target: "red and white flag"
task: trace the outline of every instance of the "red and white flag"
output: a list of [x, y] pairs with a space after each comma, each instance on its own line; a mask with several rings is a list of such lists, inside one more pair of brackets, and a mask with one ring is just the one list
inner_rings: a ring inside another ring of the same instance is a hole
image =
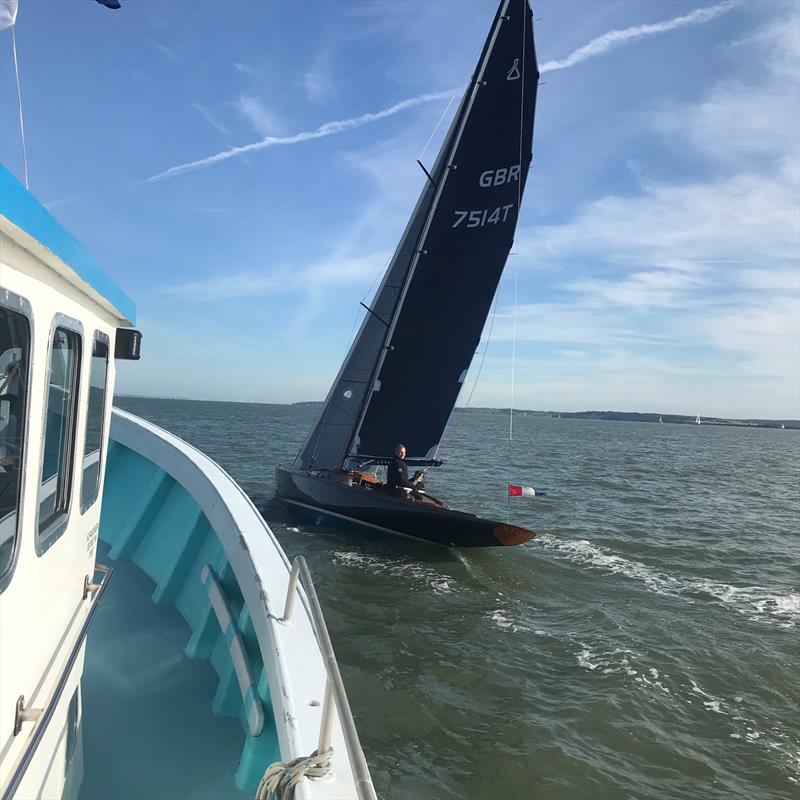
[[530, 487], [508, 484], [508, 495], [511, 497], [518, 496], [520, 497], [525, 496], [532, 497], [538, 494], [537, 489]]

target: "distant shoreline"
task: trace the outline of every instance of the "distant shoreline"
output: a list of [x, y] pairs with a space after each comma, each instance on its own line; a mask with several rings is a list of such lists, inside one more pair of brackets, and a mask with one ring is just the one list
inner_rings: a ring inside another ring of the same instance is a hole
[[[573, 412], [514, 409], [515, 417], [520, 414], [559, 419], [585, 419], [611, 421], [674, 424], [698, 424], [696, 416], [665, 413], [606, 411], [589, 411]], [[787, 429], [800, 429], [800, 420], [792, 419], [739, 419], [701, 416], [701, 425], [755, 428], [769, 428], [780, 429], [782, 425]], [[509, 409], [485, 409], [455, 409], [459, 411], [478, 411], [509, 414]]]
[[[665, 413], [606, 411], [587, 411], [573, 412], [521, 409], [514, 409], [514, 416], [526, 415], [558, 419], [586, 419], [610, 421], [656, 423], [661, 421], [665, 424], [697, 424], [695, 416]], [[741, 419], [701, 416], [701, 425], [755, 428], [767, 428], [780, 429], [783, 424], [786, 429], [800, 429], [800, 419]], [[280, 406], [321, 406], [323, 401], [300, 401], [293, 403], [278, 403], [263, 401], [201, 399], [180, 397], [159, 397], [143, 395], [117, 394], [114, 399], [161, 400], [185, 402], [209, 402]], [[468, 408], [456, 407], [455, 413], [483, 413], [508, 414], [510, 409], [485, 407]]]

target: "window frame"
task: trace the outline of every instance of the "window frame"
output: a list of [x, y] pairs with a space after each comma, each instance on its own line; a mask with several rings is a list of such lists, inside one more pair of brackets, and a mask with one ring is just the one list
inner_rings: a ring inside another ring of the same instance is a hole
[[[84, 418], [84, 428], [83, 447], [79, 456], [80, 460], [79, 507], [81, 515], [85, 515], [97, 502], [100, 497], [100, 486], [104, 461], [103, 435], [105, 430], [108, 402], [108, 387], [110, 364], [112, 356], [111, 349], [111, 341], [109, 335], [99, 330], [95, 329], [92, 339], [92, 351], [88, 361], [88, 374], [86, 411]], [[96, 342], [102, 342], [106, 347], [106, 366], [105, 379], [103, 387], [103, 401], [101, 410], [100, 437], [96, 483], [92, 499], [85, 503], [83, 499], [83, 485], [85, 468], [84, 461], [87, 455], [85, 451], [88, 432], [91, 395], [92, 364], [95, 357], [94, 351]]]
[[[78, 413], [81, 404], [84, 340], [84, 328], [80, 321], [61, 313], [56, 313], [51, 323], [46, 358], [46, 370], [43, 402], [41, 439], [39, 465], [36, 474], [38, 484], [35, 535], [36, 554], [41, 557], [62, 536], [68, 525], [73, 506], [76, 470], [75, 466], [77, 437]], [[55, 511], [45, 520], [40, 519], [41, 503], [39, 493], [43, 484], [42, 475], [44, 464], [48, 414], [49, 408], [49, 376], [52, 360], [54, 336], [59, 328], [77, 336], [78, 344], [74, 373], [76, 378], [73, 405], [69, 412], [71, 423], [67, 445], [68, 454], [63, 462], [70, 472], [63, 481], [68, 493], [65, 509]]]
[[34, 317], [31, 303], [28, 299], [8, 289], [0, 287], [0, 305], [6, 309], [20, 314], [27, 319], [29, 327], [29, 338], [26, 391], [24, 401], [24, 415], [22, 419], [20, 461], [21, 474], [17, 491], [17, 514], [12, 555], [6, 570], [0, 576], [0, 594], [5, 590], [14, 575], [19, 555], [23, 513], [23, 500], [26, 494], [29, 472], [25, 467], [28, 450], [28, 440], [31, 405], [33, 369], [33, 359], [36, 345]]

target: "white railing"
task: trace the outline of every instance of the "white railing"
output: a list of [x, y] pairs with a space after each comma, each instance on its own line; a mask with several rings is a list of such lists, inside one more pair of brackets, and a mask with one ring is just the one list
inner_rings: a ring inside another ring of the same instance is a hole
[[283, 615], [279, 621], [283, 624], [290, 624], [299, 581], [304, 589], [327, 675], [324, 696], [317, 753], [326, 753], [330, 747], [333, 719], [333, 705], [336, 705], [359, 800], [378, 800], [360, 742], [334, 651], [308, 566], [303, 556], [297, 556], [292, 563], [292, 568]]
[[11, 769], [8, 778], [0, 790], [1, 800], [12, 800], [54, 715], [72, 670], [84, 644], [90, 623], [113, 574], [113, 568], [97, 563], [93, 571], [101, 573], [103, 577], [100, 583], [95, 583], [86, 576], [84, 582], [83, 601], [92, 595], [92, 601], [85, 613], [84, 620], [57, 681], [47, 697], [40, 707], [34, 708], [27, 707], [23, 696], [19, 697], [16, 704], [13, 735], [17, 737], [26, 723], [33, 723], [24, 748]]
[[[332, 773], [327, 780], [300, 782], [296, 787], [296, 798], [330, 800], [356, 796], [361, 800], [375, 800], [376, 796], [358, 738], [322, 614], [310, 577], [301, 576], [299, 562], [290, 562], [265, 520], [241, 487], [205, 454], [161, 428], [115, 408], [111, 424], [111, 439], [153, 462], [180, 484], [197, 503], [217, 535], [240, 588], [251, 619], [267, 673], [281, 754], [286, 763], [307, 755], [311, 744], [306, 737], [320, 727], [337, 752], [331, 760]], [[277, 615], [288, 600], [284, 615], [293, 621], [286, 626]], [[322, 671], [324, 667], [326, 687], [322, 696]], [[319, 698], [323, 703], [311, 702], [309, 698]], [[301, 608], [294, 606], [299, 595]]]

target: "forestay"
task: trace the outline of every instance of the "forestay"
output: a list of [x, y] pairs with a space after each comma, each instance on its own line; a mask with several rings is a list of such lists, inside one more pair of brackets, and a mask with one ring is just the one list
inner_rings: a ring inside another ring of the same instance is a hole
[[532, 152], [532, 138], [538, 75], [534, 48], [531, 11], [526, 0], [502, 0], [476, 69], [409, 223], [316, 424], [294, 464], [294, 469], [334, 469], [354, 460], [361, 462], [390, 454], [397, 442], [405, 442], [410, 460], [431, 458], [436, 450], [477, 347], [490, 305], [511, 247]]

